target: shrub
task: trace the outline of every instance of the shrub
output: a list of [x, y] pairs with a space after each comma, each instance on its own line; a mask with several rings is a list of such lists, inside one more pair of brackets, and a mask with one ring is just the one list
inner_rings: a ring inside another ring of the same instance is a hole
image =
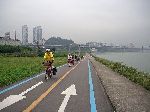
[[150, 90], [150, 75], [149, 73], [141, 72], [140, 72], [136, 69], [132, 67], [129, 67], [119, 62], [115, 62], [100, 58], [96, 57], [95, 56], [95, 60], [98, 61], [103, 64], [110, 68], [114, 71], [120, 74], [121, 75], [125, 76], [126, 77], [130, 80], [141, 85], [147, 89], [148, 90]]

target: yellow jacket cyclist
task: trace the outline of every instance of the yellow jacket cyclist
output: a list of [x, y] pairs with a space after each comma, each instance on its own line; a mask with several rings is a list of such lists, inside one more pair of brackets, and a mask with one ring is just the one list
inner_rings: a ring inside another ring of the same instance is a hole
[[53, 54], [50, 50], [51, 49], [46, 49], [45, 56], [44, 54], [44, 59], [45, 61], [53, 63], [54, 59], [54, 55]]
[[[44, 60], [50, 63], [51, 65], [54, 61], [54, 56], [52, 52], [51, 53], [50, 49], [46, 49], [45, 55], [44, 56]], [[53, 71], [53, 75], [56, 75], [57, 70], [56, 67], [52, 66]]]

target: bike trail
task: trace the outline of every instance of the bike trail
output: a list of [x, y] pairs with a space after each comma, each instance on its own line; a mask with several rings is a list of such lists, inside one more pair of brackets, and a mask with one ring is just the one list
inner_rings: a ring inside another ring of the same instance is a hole
[[[54, 76], [46, 82], [44, 79], [44, 75], [40, 75], [40, 76], [29, 81], [21, 85], [1, 94], [0, 95], [0, 112], [23, 112], [21, 111], [28, 112], [30, 111], [35, 112], [97, 112], [112, 112], [114, 111], [112, 106], [109, 100], [99, 79], [96, 74], [96, 72], [93, 67], [88, 58], [85, 59], [79, 63], [75, 63], [75, 65], [71, 67], [69, 67], [66, 65], [58, 69], [58, 72], [56, 76]], [[10, 106], [6, 106], [11, 102], [13, 102]], [[21, 100], [17, 101], [20, 97]], [[17, 96], [21, 94], [23, 96]], [[16, 96], [11, 96], [13, 95], [18, 95]], [[4, 108], [2, 109], [2, 104]]]

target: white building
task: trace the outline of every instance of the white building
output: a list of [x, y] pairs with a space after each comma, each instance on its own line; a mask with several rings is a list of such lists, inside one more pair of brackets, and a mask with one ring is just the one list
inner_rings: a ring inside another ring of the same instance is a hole
[[22, 26], [22, 45], [28, 45], [28, 29], [27, 25], [23, 25], [25, 26]]
[[85, 44], [88, 46], [91, 47], [101, 47], [105, 44], [98, 42], [89, 42]]
[[10, 32], [6, 32], [5, 35], [5, 39], [10, 39]]
[[5, 37], [0, 37], [0, 45], [11, 45], [16, 46], [21, 45], [21, 41], [16, 39], [16, 40], [9, 38], [9, 39]]
[[39, 45], [43, 45], [42, 33], [42, 29], [41, 26], [36, 26], [38, 27], [34, 27], [33, 30], [33, 43], [34, 45], [38, 44]]

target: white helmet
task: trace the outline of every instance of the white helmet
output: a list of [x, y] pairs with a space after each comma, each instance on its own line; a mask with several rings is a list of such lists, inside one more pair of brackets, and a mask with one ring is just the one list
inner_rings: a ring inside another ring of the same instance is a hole
[[50, 49], [46, 49], [46, 52], [50, 52]]

